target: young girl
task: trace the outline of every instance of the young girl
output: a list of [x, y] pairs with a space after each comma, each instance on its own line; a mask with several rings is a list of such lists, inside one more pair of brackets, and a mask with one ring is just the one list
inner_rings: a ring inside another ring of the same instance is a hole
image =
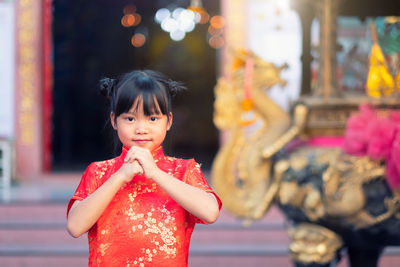
[[101, 80], [101, 92], [111, 99], [111, 109], [110, 116], [112, 125], [122, 145], [122, 151], [120, 156], [109, 160], [93, 163], [88, 166], [74, 195], [69, 202], [67, 213], [68, 220], [67, 228], [72, 237], [78, 237], [88, 231], [89, 247], [89, 266], [187, 266], [189, 243], [195, 223], [212, 223], [216, 221], [222, 203], [205, 180], [198, 164], [193, 159], [185, 160], [165, 156], [161, 145], [172, 124], [171, 96], [182, 88], [178, 83], [168, 80], [162, 74], [149, 70], [128, 72], [118, 81], [107, 79]]

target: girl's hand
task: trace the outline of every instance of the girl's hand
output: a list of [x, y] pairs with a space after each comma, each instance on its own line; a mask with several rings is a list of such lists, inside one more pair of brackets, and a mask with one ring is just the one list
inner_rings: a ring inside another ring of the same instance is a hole
[[149, 150], [144, 148], [134, 146], [129, 149], [125, 158], [125, 162], [138, 162], [140, 165], [144, 173], [147, 178], [153, 180], [157, 176], [157, 172], [161, 171], [160, 170], [156, 164]]
[[120, 168], [118, 171], [119, 172], [123, 175], [121, 176], [124, 177], [123, 181], [126, 182], [127, 182], [131, 181], [134, 176], [143, 174], [143, 169], [137, 160], [134, 160], [130, 162], [125, 161], [125, 162]]

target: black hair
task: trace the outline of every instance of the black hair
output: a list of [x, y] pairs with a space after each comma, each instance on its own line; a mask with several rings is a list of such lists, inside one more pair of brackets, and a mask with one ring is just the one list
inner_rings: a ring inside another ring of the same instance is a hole
[[[182, 83], [171, 80], [161, 73], [153, 70], [135, 70], [125, 74], [119, 79], [104, 78], [100, 80], [100, 93], [105, 96], [110, 100], [110, 110], [114, 115], [115, 120], [120, 115], [129, 111], [136, 102], [136, 105], [135, 109], [137, 109], [139, 104], [143, 104], [143, 110], [145, 115], [160, 114], [167, 115], [168, 119], [172, 111], [171, 100], [178, 92], [186, 89], [182, 84]], [[142, 101], [136, 101], [138, 98]]]

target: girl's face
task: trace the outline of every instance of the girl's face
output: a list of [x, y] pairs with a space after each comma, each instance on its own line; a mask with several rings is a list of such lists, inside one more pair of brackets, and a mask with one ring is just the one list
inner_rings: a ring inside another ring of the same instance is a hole
[[114, 114], [111, 112], [111, 120], [113, 128], [117, 131], [118, 136], [121, 142], [125, 147], [130, 148], [133, 146], [138, 146], [153, 151], [161, 145], [165, 138], [167, 132], [170, 128], [172, 124], [172, 116], [171, 112], [169, 118], [164, 114], [159, 114], [145, 115], [143, 108], [143, 101], [140, 99], [135, 101], [129, 111], [121, 114], [115, 119]]

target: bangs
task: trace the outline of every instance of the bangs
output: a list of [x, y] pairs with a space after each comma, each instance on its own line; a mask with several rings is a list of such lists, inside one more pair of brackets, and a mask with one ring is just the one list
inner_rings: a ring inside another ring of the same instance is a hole
[[163, 101], [159, 101], [156, 95], [150, 94], [145, 94], [143, 93], [137, 97], [134, 103], [133, 102], [133, 107], [132, 106], [129, 108], [133, 108], [133, 109], [135, 113], [138, 112], [139, 108], [142, 107], [145, 115], [148, 116], [156, 114], [158, 115], [161, 114], [167, 115], [167, 111], [166, 107], [159, 103], [163, 103]]
[[138, 112], [139, 107], [143, 107], [143, 111], [146, 116], [155, 114], [160, 115], [158, 114], [168, 115], [170, 111], [169, 109], [170, 103], [169, 105], [170, 100], [167, 95], [164, 88], [156, 82], [151, 86], [134, 86], [133, 88], [129, 86], [121, 86], [118, 91], [117, 99], [115, 109], [115, 115], [118, 116], [123, 113], [126, 113], [133, 108], [134, 112]]

